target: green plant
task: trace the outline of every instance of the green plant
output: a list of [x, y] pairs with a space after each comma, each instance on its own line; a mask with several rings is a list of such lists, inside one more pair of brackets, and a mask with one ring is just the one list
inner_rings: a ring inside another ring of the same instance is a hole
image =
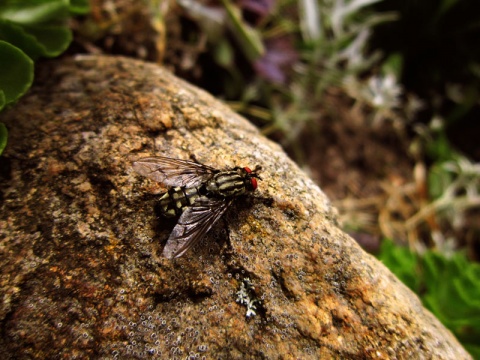
[[[237, 99], [229, 104], [237, 110], [253, 117], [264, 126], [264, 134], [275, 133], [281, 135], [282, 143], [294, 146], [305, 126], [315, 125], [318, 119], [318, 107], [324, 107], [325, 92], [338, 86], [358, 101], [370, 105], [374, 111], [374, 120], [392, 117], [392, 109], [399, 107], [402, 90], [397, 81], [402, 68], [398, 57], [393, 56], [381, 63], [379, 53], [369, 51], [368, 42], [373, 28], [381, 23], [396, 20], [394, 12], [378, 14], [371, 12], [372, 5], [385, 0], [278, 0], [264, 1], [246, 0], [239, 3], [228, 0], [222, 0], [223, 9], [200, 5], [192, 8], [187, 1], [183, 0], [178, 2], [206, 36], [215, 64], [223, 70], [215, 89], [208, 88], [213, 92], [219, 92], [228, 99]], [[234, 43], [227, 41], [228, 37], [217, 35], [228, 33], [235, 39]], [[251, 65], [258, 76], [252, 79]], [[218, 89], [219, 84], [223, 84], [223, 89]], [[299, 150], [297, 158], [302, 157]]]
[[[380, 13], [394, 10], [400, 15], [398, 21], [381, 25], [375, 29], [372, 38], [372, 44], [388, 55], [395, 54], [400, 56], [405, 66], [400, 80], [407, 90], [421, 96], [435, 110], [442, 110], [449, 125], [459, 120], [475, 106], [479, 106], [478, 99], [480, 80], [480, 50], [477, 45], [480, 33], [476, 0], [425, 0], [421, 1], [385, 0], [373, 6]], [[452, 87], [457, 87], [455, 96], [451, 97]]]
[[0, 67], [2, 70], [0, 73], [0, 110], [2, 110], [6, 105], [15, 101], [29, 89], [33, 79], [33, 62], [22, 50], [8, 42], [0, 40]]
[[434, 227], [430, 227], [431, 237], [436, 249], [445, 254], [451, 253], [452, 249], [462, 244], [461, 239], [475, 237], [475, 228], [470, 229], [466, 225], [480, 207], [480, 164], [472, 161], [455, 150], [448, 140], [445, 130], [445, 121], [436, 116], [428, 127], [420, 125], [416, 126], [418, 135], [413, 147], [422, 148], [431, 163], [428, 169], [427, 182], [429, 203], [419, 208], [417, 213], [410, 217], [404, 224], [407, 229], [417, 228], [422, 223], [426, 224], [433, 220]]
[[[265, 134], [276, 132], [282, 133], [282, 142], [292, 147], [299, 160], [302, 156], [301, 149], [296, 150], [299, 133], [307, 126], [316, 127], [319, 116], [318, 108], [328, 108], [328, 104], [323, 102], [328, 91], [339, 88], [348, 93], [355, 101], [368, 104], [374, 110], [373, 118], [383, 118], [399, 105], [399, 97], [402, 91], [397, 82], [397, 73], [401, 71], [401, 66], [395, 58], [388, 59], [389, 66], [380, 63], [380, 54], [376, 52], [369, 52], [368, 43], [372, 29], [380, 23], [393, 21], [397, 16], [393, 13], [375, 14], [370, 10], [371, 5], [383, 0], [346, 0], [342, 1], [320, 0], [301, 0], [299, 6], [300, 28], [294, 28], [283, 20], [283, 7], [290, 6], [289, 2], [282, 4], [277, 12], [272, 15], [272, 22], [277, 24], [275, 34], [292, 34], [299, 35], [297, 44], [299, 61], [294, 66], [288, 91], [284, 85], [257, 83], [258, 89], [247, 101], [261, 103], [271, 110], [270, 121], [264, 129]], [[372, 71], [376, 67], [381, 70]]]
[[450, 258], [429, 249], [421, 256], [406, 248], [396, 246], [391, 240], [384, 240], [378, 258], [401, 280], [415, 292], [419, 295], [424, 305], [447, 327], [453, 332], [468, 351], [476, 358], [480, 358], [480, 346], [478, 342], [480, 335], [480, 264], [468, 261], [462, 253], [454, 253]]
[[[6, 106], [13, 103], [23, 95], [32, 84], [34, 71], [34, 61], [40, 57], [52, 57], [57, 56], [66, 50], [72, 39], [72, 34], [67, 25], [67, 21], [70, 15], [87, 13], [88, 9], [88, 0], [41, 0], [33, 1], [5, 0], [0, 5], [0, 66], [2, 70], [0, 74], [0, 111]], [[7, 132], [3, 123], [0, 133], [0, 155], [6, 143]]]
[[378, 257], [402, 282], [415, 292], [418, 293], [421, 285], [421, 276], [420, 278], [421, 269], [418, 264], [419, 260], [419, 256], [417, 254], [406, 247], [397, 246], [393, 241], [387, 240], [383, 240], [381, 247], [381, 251]]
[[3, 151], [5, 147], [6, 147], [8, 134], [6, 126], [2, 123], [0, 123], [0, 156]]

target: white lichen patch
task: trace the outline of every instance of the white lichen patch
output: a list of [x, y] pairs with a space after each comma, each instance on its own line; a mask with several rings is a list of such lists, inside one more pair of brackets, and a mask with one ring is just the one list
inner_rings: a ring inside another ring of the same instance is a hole
[[237, 297], [236, 302], [243, 305], [247, 307], [246, 316], [248, 318], [256, 315], [255, 311], [257, 308], [255, 304], [259, 302], [259, 300], [252, 297], [252, 295], [254, 288], [253, 284], [249, 278], [244, 278], [243, 282], [241, 283], [239, 291], [236, 292]]

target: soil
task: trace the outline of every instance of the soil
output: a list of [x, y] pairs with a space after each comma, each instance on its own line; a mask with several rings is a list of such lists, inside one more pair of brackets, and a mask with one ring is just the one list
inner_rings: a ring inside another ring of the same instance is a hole
[[[340, 224], [370, 252], [377, 250], [382, 233], [378, 219], [393, 192], [392, 185], [398, 189], [413, 182], [412, 170], [415, 163], [408, 153], [409, 140], [404, 130], [395, 126], [393, 122], [384, 122], [375, 127], [368, 123], [366, 112], [352, 107], [350, 99], [338, 92], [334, 95], [330, 95], [328, 100], [331, 109], [335, 109], [335, 114], [320, 117], [317, 131], [313, 132], [306, 129], [301, 136], [302, 152], [306, 154], [305, 163], [312, 177], [332, 201], [339, 212]], [[407, 240], [402, 236], [399, 240]], [[421, 194], [417, 194], [417, 200]]]

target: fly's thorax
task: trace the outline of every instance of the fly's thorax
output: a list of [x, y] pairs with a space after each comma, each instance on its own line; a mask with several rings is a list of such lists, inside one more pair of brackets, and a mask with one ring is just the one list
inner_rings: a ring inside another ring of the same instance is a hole
[[163, 194], [161, 198], [159, 199], [161, 212], [163, 216], [168, 217], [175, 217], [180, 215], [183, 211], [185, 207], [192, 206], [198, 197], [200, 196], [198, 188], [194, 187], [189, 188], [181, 187], [173, 187]]
[[229, 171], [223, 171], [216, 174], [209, 180], [205, 186], [206, 192], [214, 196], [229, 197], [233, 197], [241, 195], [247, 192], [250, 188], [251, 180], [246, 171], [242, 169], [236, 169]]

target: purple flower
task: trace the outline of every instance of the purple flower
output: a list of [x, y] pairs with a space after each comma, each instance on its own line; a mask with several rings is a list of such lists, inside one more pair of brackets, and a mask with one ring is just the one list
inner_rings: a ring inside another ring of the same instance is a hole
[[293, 47], [290, 39], [285, 37], [270, 40], [265, 44], [266, 51], [263, 57], [258, 60], [254, 63], [254, 68], [260, 76], [277, 83], [285, 83], [286, 79], [286, 73], [298, 59], [298, 53]]
[[253, 13], [257, 15], [262, 18], [265, 17], [270, 14], [271, 11], [274, 5], [276, 0], [241, 0], [240, 5], [240, 7]]

